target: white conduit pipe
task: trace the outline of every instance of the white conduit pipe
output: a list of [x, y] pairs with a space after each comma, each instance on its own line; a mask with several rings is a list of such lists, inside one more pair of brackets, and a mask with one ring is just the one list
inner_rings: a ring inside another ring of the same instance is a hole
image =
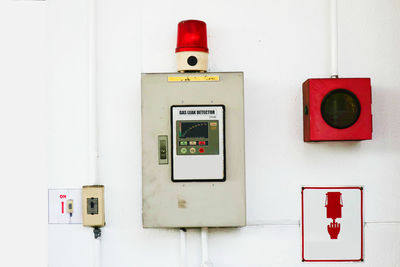
[[[98, 146], [97, 123], [97, 50], [97, 9], [96, 0], [88, 0], [88, 73], [88, 129], [89, 171], [88, 169], [89, 184], [94, 185], [98, 184]], [[93, 267], [101, 267], [101, 238], [94, 238], [93, 242]]]
[[209, 258], [208, 251], [208, 228], [206, 227], [202, 227], [201, 230], [201, 236], [202, 254], [202, 262], [201, 267], [213, 267], [213, 265]]
[[97, 123], [97, 83], [96, 79], [97, 75], [97, 70], [96, 66], [97, 62], [96, 58], [97, 54], [96, 37], [97, 30], [96, 23], [97, 23], [96, 18], [96, 0], [88, 0], [89, 19], [88, 20], [88, 129], [89, 137], [88, 135], [89, 151], [89, 171], [88, 169], [89, 184], [93, 185], [98, 184], [98, 173], [97, 162], [98, 158]]
[[101, 265], [100, 263], [101, 259], [101, 255], [100, 253], [101, 249], [100, 247], [101, 243], [100, 239], [102, 238], [97, 238], [96, 240], [94, 237], [93, 242], [94, 253], [93, 258], [94, 259], [93, 266], [96, 267], [100, 267]]
[[179, 266], [182, 267], [186, 267], [187, 263], [186, 243], [186, 230], [184, 229], [180, 229], [180, 257]]
[[338, 78], [338, 23], [337, 0], [331, 0], [331, 78]]

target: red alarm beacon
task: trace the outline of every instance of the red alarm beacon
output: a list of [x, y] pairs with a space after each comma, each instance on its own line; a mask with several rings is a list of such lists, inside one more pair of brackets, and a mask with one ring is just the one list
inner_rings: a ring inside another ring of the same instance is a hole
[[179, 72], [190, 71], [207, 71], [208, 63], [208, 55], [207, 36], [206, 23], [202, 21], [196, 20], [187, 20], [179, 22], [178, 27], [176, 54], [177, 68]]
[[303, 84], [303, 111], [304, 141], [328, 141], [351, 140], [367, 140], [372, 139], [371, 88], [370, 78], [326, 78], [324, 79], [308, 79]]

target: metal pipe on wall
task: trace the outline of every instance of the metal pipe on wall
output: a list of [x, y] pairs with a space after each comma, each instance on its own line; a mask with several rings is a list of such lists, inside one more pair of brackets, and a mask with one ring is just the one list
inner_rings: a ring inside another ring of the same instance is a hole
[[[88, 142], [89, 164], [88, 172], [89, 184], [94, 185], [98, 184], [98, 152], [97, 105], [97, 4], [96, 0], [88, 0]], [[93, 267], [101, 267], [101, 237], [93, 239]]]
[[330, 6], [331, 12], [331, 19], [330, 23], [331, 29], [331, 78], [338, 78], [338, 23], [337, 0], [331, 0], [331, 8]]
[[183, 228], [179, 230], [180, 234], [180, 267], [186, 267], [187, 265], [187, 261], [186, 244], [186, 229], [183, 229]]
[[88, 70], [88, 134], [89, 134], [88, 138], [89, 164], [88, 174], [89, 180], [89, 184], [93, 185], [98, 183], [98, 169], [97, 165], [98, 161], [97, 114], [97, 47], [96, 43], [97, 39], [97, 21], [96, 10], [97, 12], [96, 0], [88, 0]]
[[208, 249], [208, 227], [202, 227], [201, 230], [201, 237], [202, 255], [202, 262], [201, 267], [213, 267], [213, 265], [209, 258]]

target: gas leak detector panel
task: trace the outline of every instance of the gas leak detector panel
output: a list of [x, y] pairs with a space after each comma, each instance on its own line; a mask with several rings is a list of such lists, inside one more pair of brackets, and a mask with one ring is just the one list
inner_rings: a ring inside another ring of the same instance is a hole
[[172, 179], [174, 181], [221, 181], [225, 179], [224, 156], [224, 129], [223, 125], [224, 111], [224, 106], [220, 105], [200, 106], [171, 106], [172, 120]]
[[243, 73], [238, 72], [230, 73], [174, 73], [142, 74], [142, 168], [143, 226], [156, 228], [169, 227], [229, 227], [244, 226], [246, 222], [244, 150], [243, 78]]

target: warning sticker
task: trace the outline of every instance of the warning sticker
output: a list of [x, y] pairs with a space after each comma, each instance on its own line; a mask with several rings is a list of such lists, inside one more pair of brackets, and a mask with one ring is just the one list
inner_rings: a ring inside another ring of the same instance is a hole
[[302, 192], [302, 261], [319, 262], [363, 261], [363, 187], [303, 187]]
[[219, 81], [219, 77], [218, 75], [216, 76], [182, 76], [168, 77], [168, 82], [190, 82], [209, 81]]

